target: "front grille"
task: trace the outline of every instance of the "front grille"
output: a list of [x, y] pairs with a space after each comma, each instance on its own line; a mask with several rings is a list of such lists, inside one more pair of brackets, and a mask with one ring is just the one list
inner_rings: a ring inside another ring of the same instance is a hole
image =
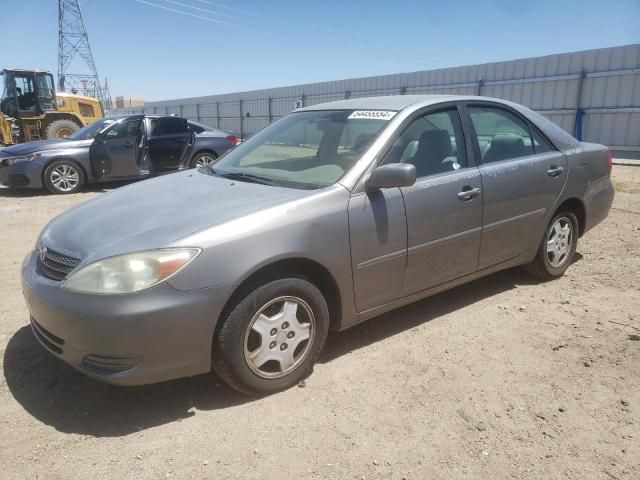
[[47, 277], [59, 281], [65, 279], [68, 274], [77, 266], [80, 260], [73, 257], [67, 256], [51, 250], [47, 249], [43, 257], [38, 250], [38, 263], [42, 272]]
[[29, 183], [29, 179], [26, 175], [22, 174], [9, 174], [8, 183], [7, 185], [12, 187], [27, 186]]

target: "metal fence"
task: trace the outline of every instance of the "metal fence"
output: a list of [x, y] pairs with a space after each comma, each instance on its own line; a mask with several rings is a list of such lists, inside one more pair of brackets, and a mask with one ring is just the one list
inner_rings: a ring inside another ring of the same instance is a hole
[[528, 106], [544, 115], [581, 140], [602, 143], [611, 147], [619, 157], [640, 158], [640, 44], [623, 46], [469, 66], [317, 83], [211, 96], [189, 98], [147, 103], [144, 108], [117, 110], [111, 113], [177, 114], [213, 127], [233, 131], [243, 139], [296, 108], [340, 99], [382, 95], [407, 94], [448, 94], [481, 95], [506, 99]]

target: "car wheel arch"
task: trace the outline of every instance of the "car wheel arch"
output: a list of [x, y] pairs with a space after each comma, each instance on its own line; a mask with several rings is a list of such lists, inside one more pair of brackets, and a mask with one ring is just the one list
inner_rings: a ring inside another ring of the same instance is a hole
[[318, 288], [324, 296], [329, 308], [331, 330], [339, 330], [341, 323], [341, 311], [342, 305], [339, 287], [334, 277], [327, 268], [316, 261], [303, 257], [295, 257], [276, 260], [258, 267], [247, 275], [237, 286], [226, 302], [217, 321], [214, 335], [214, 339], [226, 317], [238, 302], [253, 290], [266, 283], [278, 279], [290, 277], [305, 279]]
[[191, 156], [189, 160], [189, 164], [191, 164], [196, 157], [197, 156], [201, 154], [211, 154], [215, 157], [216, 161], [218, 159], [220, 155], [212, 149], [210, 148], [203, 148], [194, 152]]
[[552, 217], [556, 215], [558, 212], [567, 210], [575, 214], [578, 222], [579, 237], [583, 235], [586, 225], [586, 209], [584, 203], [579, 198], [575, 197], [570, 198], [566, 199], [556, 208], [554, 213]]

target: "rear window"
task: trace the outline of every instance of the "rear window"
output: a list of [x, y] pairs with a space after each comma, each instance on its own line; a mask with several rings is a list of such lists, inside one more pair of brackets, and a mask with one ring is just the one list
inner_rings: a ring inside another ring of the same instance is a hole
[[549, 143], [535, 127], [531, 126], [532, 139], [534, 145], [535, 153], [538, 154], [550, 152], [555, 150]]
[[191, 131], [197, 134], [199, 134], [205, 131], [206, 130], [202, 127], [194, 124], [193, 123], [189, 123], [189, 127]]

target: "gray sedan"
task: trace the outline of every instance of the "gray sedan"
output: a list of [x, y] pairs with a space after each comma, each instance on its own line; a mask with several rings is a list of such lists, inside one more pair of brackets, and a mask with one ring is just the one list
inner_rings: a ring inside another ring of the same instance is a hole
[[30, 142], [6, 147], [0, 151], [0, 184], [15, 188], [46, 188], [53, 193], [62, 194], [75, 193], [88, 183], [149, 177], [183, 169], [210, 164], [238, 142], [232, 133], [208, 127], [176, 116], [145, 115], [131, 115], [122, 117], [104, 118], [93, 123], [76, 132], [68, 138]]
[[580, 142], [540, 115], [517, 104], [490, 98], [459, 96], [392, 96], [346, 100], [300, 109], [275, 122], [208, 167], [168, 175], [115, 190], [64, 212], [46, 227], [22, 266], [23, 288], [35, 337], [51, 352], [88, 375], [114, 384], [136, 385], [209, 372], [212, 368], [233, 387], [250, 395], [275, 392], [296, 384], [309, 374], [326, 341], [329, 330], [342, 330], [382, 313], [505, 268], [524, 265], [545, 281], [561, 276], [572, 262], [578, 238], [606, 217], [615, 194], [610, 179], [611, 159], [605, 146]]

